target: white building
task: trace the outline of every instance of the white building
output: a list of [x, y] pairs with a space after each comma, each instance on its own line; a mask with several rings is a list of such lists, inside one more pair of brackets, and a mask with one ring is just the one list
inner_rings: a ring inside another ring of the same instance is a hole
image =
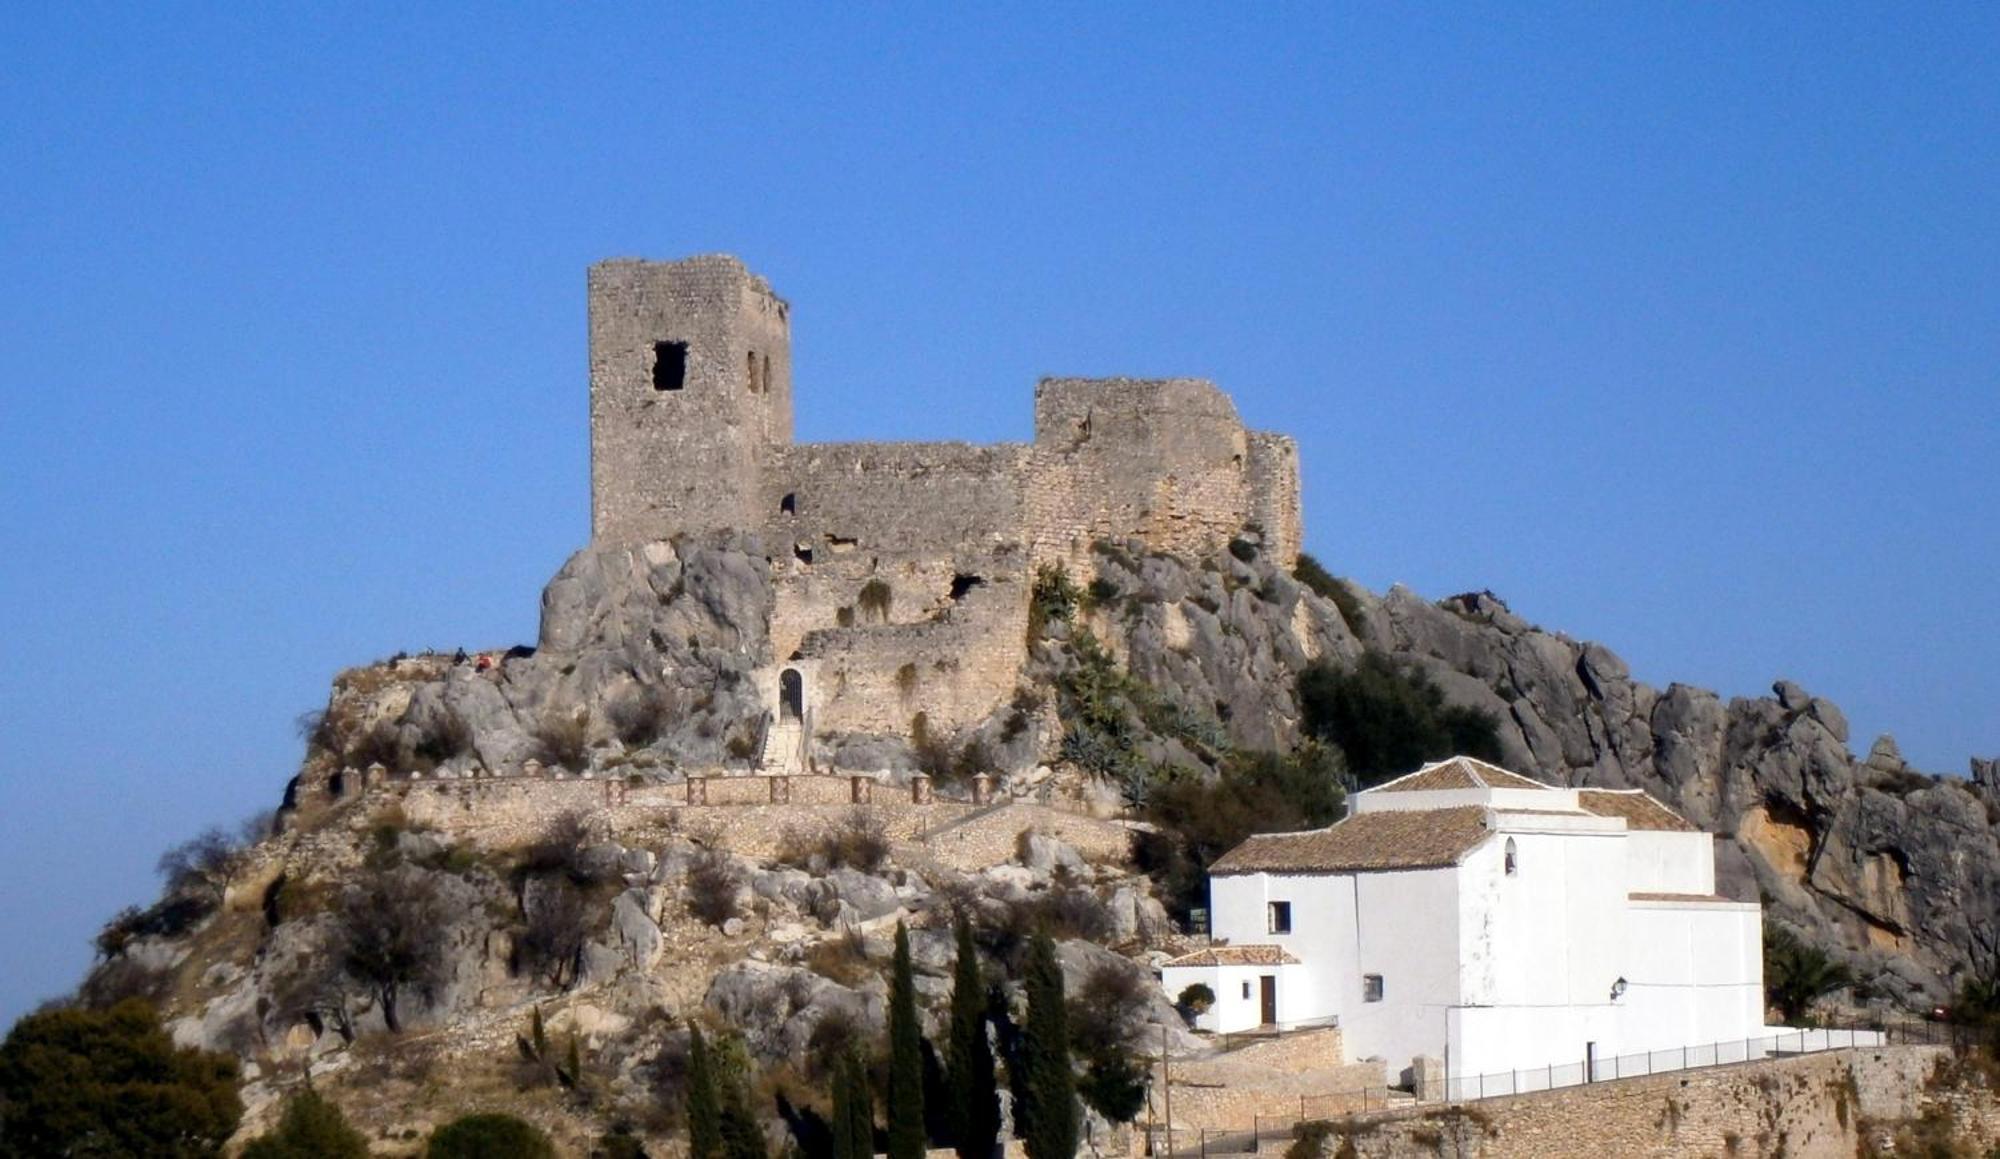
[[1380, 1058], [1397, 1070], [1417, 1056], [1441, 1058], [1451, 1078], [1555, 1067], [1594, 1071], [1590, 1063], [1618, 1055], [1675, 1050], [1764, 1035], [1760, 906], [1716, 897], [1712, 838], [1642, 792], [1553, 788], [1461, 756], [1353, 796], [1347, 818], [1324, 830], [1254, 836], [1216, 861], [1209, 872], [1214, 947], [1168, 962], [1162, 979], [1170, 997], [1199, 981], [1217, 995], [1201, 1026], [1223, 1032], [1337, 1017], [1349, 1060]]

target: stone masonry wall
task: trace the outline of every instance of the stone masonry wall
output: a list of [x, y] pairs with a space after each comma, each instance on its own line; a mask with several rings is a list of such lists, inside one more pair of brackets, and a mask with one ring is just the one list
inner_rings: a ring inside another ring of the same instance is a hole
[[[1297, 451], [1290, 439], [1246, 431], [1229, 397], [1207, 381], [1192, 379], [1045, 379], [1035, 388], [1035, 444], [895, 443], [793, 444], [788, 305], [735, 258], [713, 254], [677, 262], [607, 261], [589, 275], [593, 538], [631, 542], [722, 530], [755, 532], [774, 563], [773, 656], [818, 658], [819, 679], [806, 698], [817, 729], [905, 733], [917, 712], [944, 731], [957, 731], [1006, 702], [1024, 658], [1025, 586], [1039, 563], [1062, 562], [1087, 575], [1095, 542], [1140, 539], [1156, 550], [1193, 557], [1215, 554], [1251, 524], [1263, 527], [1268, 550], [1288, 564], [1299, 550]], [[859, 594], [873, 580], [895, 587], [898, 601], [882, 615], [859, 606]], [[972, 576], [1006, 598], [950, 606]], [[661, 376], [663, 342], [685, 350], [685, 372]]]
[[[674, 533], [755, 528], [762, 513], [751, 509], [767, 447], [792, 441], [788, 306], [735, 258], [712, 255], [666, 264], [624, 260], [599, 263], [588, 273], [593, 538], [600, 540], [656, 540]], [[655, 385], [656, 343], [685, 343], [685, 371], [680, 389], [660, 390]]]
[[1247, 463], [1251, 501], [1251, 520], [1263, 530], [1265, 549], [1288, 570], [1295, 565], [1303, 544], [1303, 531], [1297, 442], [1289, 436], [1254, 431], [1249, 433], [1249, 453]]
[[1339, 1120], [1328, 1148], [1351, 1147], [1355, 1159], [1416, 1159], [1448, 1154], [1498, 1159], [1593, 1159], [1597, 1157], [1759, 1156], [1816, 1159], [1855, 1156], [1866, 1120], [1894, 1120], [1916, 1116], [1925, 1101], [1925, 1086], [1947, 1050], [1941, 1047], [1895, 1046], [1832, 1052], [1624, 1080], [1448, 1106], [1432, 1105]]
[[846, 550], [895, 556], [988, 551], [1021, 544], [1030, 450], [1019, 443], [978, 446], [962, 443], [843, 443], [795, 445], [774, 449], [764, 471], [761, 527], [774, 549], [801, 547], [818, 557]]
[[948, 731], [978, 720], [1003, 707], [1012, 696], [1023, 654], [1027, 609], [1027, 585], [1017, 582], [984, 584], [935, 619], [886, 627], [821, 630], [806, 638], [802, 652], [816, 662], [817, 695], [813, 699], [816, 729], [822, 732], [866, 732], [902, 735], [911, 731], [913, 717], [922, 712], [931, 728]]
[[[1385, 1076], [1382, 1062], [1343, 1063], [1342, 1035], [1337, 1027], [1287, 1034], [1203, 1059], [1171, 1063], [1171, 1122], [1176, 1131], [1249, 1129], [1302, 1117], [1352, 1113], [1381, 1107], [1385, 1100]], [[1169, 1107], [1157, 1073], [1154, 1088], [1149, 1094], [1152, 1122], [1163, 1128], [1169, 1121]]]

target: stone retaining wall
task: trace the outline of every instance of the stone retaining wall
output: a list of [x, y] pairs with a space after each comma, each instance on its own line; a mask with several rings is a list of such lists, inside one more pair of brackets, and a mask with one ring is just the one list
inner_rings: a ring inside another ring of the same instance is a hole
[[1411, 1159], [1448, 1154], [1496, 1159], [1594, 1159], [1598, 1157], [1777, 1156], [1798, 1159], [1856, 1155], [1868, 1121], [1909, 1119], [1919, 1114], [1926, 1101], [1926, 1085], [1949, 1050], [1943, 1047], [1891, 1046], [1772, 1060], [1608, 1082], [1512, 1097], [1360, 1115], [1337, 1121], [1327, 1144], [1329, 1152], [1365, 1159]]

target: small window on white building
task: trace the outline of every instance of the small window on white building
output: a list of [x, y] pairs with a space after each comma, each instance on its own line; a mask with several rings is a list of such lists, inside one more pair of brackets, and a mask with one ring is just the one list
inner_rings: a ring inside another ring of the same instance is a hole
[[1251, 984], [1248, 980], [1242, 982], [1241, 987], [1241, 995], [1243, 999], [1248, 1000], [1251, 995]]
[[1379, 1002], [1383, 1000], [1384, 992], [1384, 985], [1383, 976], [1378, 974], [1364, 974], [1363, 979], [1363, 1002]]
[[1507, 876], [1516, 876], [1518, 867], [1517, 847], [1514, 839], [1510, 837], [1506, 842], [1504, 848], [1504, 871]]
[[1291, 904], [1287, 901], [1274, 901], [1267, 904], [1268, 934], [1289, 934], [1292, 928]]

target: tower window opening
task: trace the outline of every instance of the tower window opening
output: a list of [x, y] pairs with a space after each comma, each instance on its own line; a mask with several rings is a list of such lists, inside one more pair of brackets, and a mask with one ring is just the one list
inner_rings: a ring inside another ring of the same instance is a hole
[[781, 514], [791, 515], [796, 513], [797, 506], [796, 493], [787, 493], [781, 498], [780, 509]]
[[678, 391], [684, 388], [688, 347], [684, 342], [663, 341], [654, 343], [653, 348], [654, 361], [652, 371], [653, 388], [657, 391]]
[[985, 583], [983, 577], [975, 574], [958, 573], [954, 575], [949, 591], [949, 598], [954, 601], [962, 600], [970, 593], [972, 589]]
[[746, 354], [746, 383], [748, 391], [754, 394], [760, 391], [758, 375], [758, 355], [753, 351]]

